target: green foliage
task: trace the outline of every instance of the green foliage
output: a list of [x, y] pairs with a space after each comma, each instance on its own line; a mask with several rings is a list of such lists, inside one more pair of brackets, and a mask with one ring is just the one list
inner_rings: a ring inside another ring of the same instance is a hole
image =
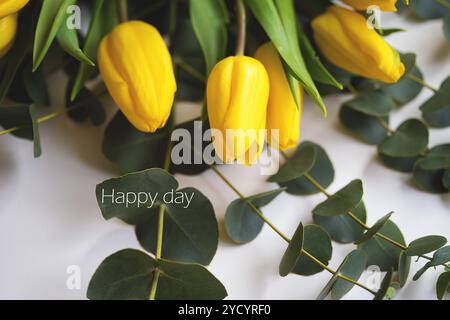
[[439, 90], [427, 101], [420, 107], [421, 112], [422, 110], [422, 115], [429, 126], [436, 128], [442, 128], [450, 126], [450, 78], [447, 78], [442, 84]]
[[362, 199], [363, 193], [362, 180], [354, 180], [347, 185], [336, 193], [332, 195], [325, 201], [316, 206], [313, 210], [313, 215], [332, 217], [346, 214], [357, 207], [360, 203]]
[[304, 228], [302, 223], [300, 223], [291, 240], [286, 251], [283, 256], [279, 266], [279, 272], [280, 276], [285, 277], [294, 270], [303, 251], [304, 233]]

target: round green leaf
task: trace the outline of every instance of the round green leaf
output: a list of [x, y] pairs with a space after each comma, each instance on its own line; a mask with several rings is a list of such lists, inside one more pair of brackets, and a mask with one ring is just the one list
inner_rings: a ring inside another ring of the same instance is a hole
[[[333, 240], [342, 243], [352, 243], [361, 238], [365, 231], [363, 228], [348, 215], [343, 215], [331, 217], [323, 216], [313, 215], [314, 223], [319, 225], [327, 231]], [[366, 209], [362, 201], [352, 212], [358, 219], [365, 223], [366, 221]]]
[[436, 266], [448, 263], [450, 260], [450, 246], [446, 246], [441, 248], [434, 253], [432, 261], [430, 261], [431, 266]]
[[392, 268], [388, 270], [381, 284], [380, 288], [374, 298], [374, 300], [384, 300], [386, 297], [390, 288], [393, 278], [393, 270]]
[[447, 12], [447, 8], [441, 5], [438, 1], [420, 0], [415, 0], [413, 3], [413, 7], [415, 12], [417, 16], [423, 19], [435, 19], [443, 17], [446, 12]]
[[[304, 233], [303, 249], [326, 265], [328, 265], [332, 255], [332, 246], [330, 237], [327, 232], [317, 225], [308, 225], [304, 227]], [[306, 256], [303, 253], [298, 260], [296, 265], [292, 272], [299, 275], [310, 276], [323, 271], [323, 268]]]
[[[340, 109], [339, 117], [342, 125], [358, 138], [367, 143], [373, 145], [377, 144], [384, 140], [387, 136], [387, 132], [385, 128], [379, 122], [376, 117], [369, 116], [365, 114], [345, 106]], [[383, 119], [385, 122], [389, 122], [389, 119], [387, 117]]]
[[385, 166], [394, 170], [401, 172], [408, 173], [412, 172], [416, 163], [420, 158], [420, 156], [412, 157], [392, 157], [378, 152], [378, 156]]
[[443, 179], [446, 170], [426, 170], [422, 168], [422, 161], [424, 160], [419, 160], [414, 167], [413, 176], [415, 184], [421, 189], [428, 192], [436, 194], [440, 194], [447, 193], [449, 189], [445, 187]]
[[[308, 173], [311, 176], [321, 184], [325, 189], [334, 181], [334, 168], [325, 150], [315, 143], [307, 141], [301, 144], [297, 149], [296, 154], [302, 154], [304, 149], [311, 147], [315, 148], [316, 160], [314, 166]], [[308, 195], [320, 192], [311, 182], [304, 177], [300, 177], [296, 179], [288, 182], [279, 183], [281, 187], [286, 187], [288, 193], [295, 195]], [[293, 156], [295, 159], [296, 155]]]
[[395, 106], [394, 100], [388, 96], [382, 93], [378, 92], [370, 92], [363, 95], [358, 96], [352, 100], [345, 103], [344, 106], [352, 109], [361, 113], [371, 116], [376, 116], [383, 117], [388, 116]]
[[347, 214], [350, 211], [357, 207], [361, 201], [363, 196], [363, 186], [361, 180], [354, 180], [347, 185], [336, 193], [332, 195], [326, 200], [318, 205], [313, 209], [313, 214], [320, 216], [335, 216]]
[[400, 287], [404, 287], [408, 279], [411, 263], [411, 257], [406, 255], [404, 250], [402, 251], [399, 258], [398, 273], [398, 275]]
[[307, 146], [294, 154], [294, 156], [288, 159], [286, 163], [279, 169], [278, 173], [269, 178], [268, 182], [282, 183], [291, 181], [301, 177], [312, 169], [316, 161], [316, 153], [315, 149], [311, 146]]
[[442, 128], [450, 126], [450, 76], [442, 84], [438, 92], [421, 106], [422, 115], [425, 120], [431, 127]]
[[421, 162], [421, 168], [425, 170], [433, 170], [446, 169], [450, 168], [450, 144], [443, 144], [445, 145], [440, 145], [432, 148], [427, 154], [425, 158]]
[[450, 287], [450, 271], [449, 271], [442, 273], [439, 277], [436, 286], [436, 294], [438, 299], [441, 300], [442, 300]]
[[280, 276], [284, 277], [288, 275], [295, 268], [298, 261], [301, 255], [303, 250], [304, 234], [304, 228], [302, 223], [300, 223], [291, 240], [286, 251], [283, 256], [279, 266], [279, 272]]
[[[352, 279], [356, 281], [360, 278], [366, 267], [367, 263], [367, 256], [365, 252], [358, 249], [351, 252], [346, 258], [343, 263], [341, 268], [339, 268], [339, 273]], [[331, 292], [331, 297], [336, 300], [340, 300], [342, 298], [353, 288], [354, 284], [347, 281], [338, 278], [336, 282], [333, 286]]]
[[[387, 85], [383, 85], [380, 90], [385, 94], [389, 96], [399, 105], [404, 105], [415, 99], [419, 95], [423, 89], [422, 85], [405, 77], [398, 82], [394, 84]], [[416, 67], [409, 73], [419, 79], [423, 80], [423, 75], [421, 71]]]
[[[164, 199], [166, 203], [171, 202], [173, 194], [174, 203], [165, 204], [164, 232], [163, 236], [162, 257], [165, 259], [187, 262], [199, 263], [203, 265], [209, 265], [216, 252], [218, 244], [218, 226], [213, 207], [209, 200], [199, 191], [193, 188], [188, 188], [175, 191]], [[141, 245], [148, 251], [154, 254], [156, 253], [157, 244], [159, 208], [154, 208], [153, 210], [149, 210], [136, 226], [136, 235]], [[186, 198], [191, 198], [191, 202], [188, 206]], [[176, 198], [180, 199], [177, 204]], [[181, 200], [182, 196], [186, 200]]]
[[444, 31], [444, 35], [445, 35], [448, 41], [450, 41], [450, 13], [447, 13], [447, 14], [444, 19], [444, 23], [443, 27]]
[[391, 217], [393, 213], [392, 212], [379, 219], [357, 242], [356, 240], [355, 244], [360, 244], [365, 242], [371, 239], [384, 227]]
[[[226, 231], [231, 240], [237, 243], [242, 244], [253, 241], [260, 233], [264, 225], [264, 221], [258, 216], [244, 199], [237, 199], [231, 203], [227, 209], [225, 216], [225, 225]], [[271, 202], [285, 190], [283, 189], [279, 189], [252, 196], [246, 199], [260, 209]]]
[[405, 254], [409, 256], [419, 256], [436, 250], [442, 247], [447, 243], [447, 239], [442, 236], [426, 236], [413, 241], [408, 246], [407, 250], [405, 250]]
[[411, 119], [406, 121], [390, 136], [385, 139], [378, 147], [378, 151], [383, 154], [393, 157], [414, 157], [425, 151], [428, 145], [429, 137], [429, 133], [427, 127], [419, 120], [415, 119]]
[[[368, 259], [368, 265], [375, 265], [379, 267], [382, 271], [386, 271], [392, 268], [398, 269], [398, 263], [400, 254], [402, 250], [399, 248], [378, 237], [374, 237], [369, 240], [359, 245], [358, 244], [358, 248], [366, 252]], [[380, 233], [386, 236], [403, 245], [406, 245], [402, 234], [398, 227], [391, 221], [388, 221], [380, 231]]]

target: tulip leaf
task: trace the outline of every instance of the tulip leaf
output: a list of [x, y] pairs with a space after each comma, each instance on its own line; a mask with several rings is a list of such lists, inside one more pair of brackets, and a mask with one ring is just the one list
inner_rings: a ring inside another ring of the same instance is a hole
[[104, 260], [97, 269], [90, 281], [87, 293], [88, 300], [148, 300], [155, 270], [159, 270], [159, 277], [156, 295], [156, 300], [191, 300], [222, 299], [226, 297], [227, 293], [221, 282], [202, 266], [194, 264], [186, 264], [162, 260], [156, 260], [141, 251], [131, 249], [127, 249], [115, 253]]
[[361, 180], [354, 180], [347, 185], [336, 193], [332, 195], [326, 200], [318, 205], [312, 210], [314, 215], [331, 217], [329, 216], [337, 216], [346, 214], [357, 207], [360, 203], [362, 199], [363, 195], [363, 188]]
[[425, 158], [416, 162], [414, 167], [413, 174], [414, 181], [417, 186], [421, 189], [428, 192], [435, 194], [441, 194], [449, 192], [449, 190], [444, 184], [444, 176], [446, 171], [445, 169], [431, 170], [424, 169], [422, 166], [423, 163], [427, 163]]
[[259, 209], [267, 205], [282, 193], [285, 189], [278, 189], [271, 191], [255, 195], [254, 195], [246, 199], [238, 199], [232, 202], [227, 208], [225, 216], [225, 227], [227, 234], [232, 241], [241, 244], [247, 243], [253, 241], [259, 234], [264, 226], [264, 222], [252, 209], [247, 202], [248, 200]]
[[[349, 254], [345, 259], [340, 268], [339, 273], [353, 280], [358, 281], [365, 269], [367, 264], [367, 256], [365, 252], [361, 250], [357, 249]], [[331, 290], [331, 297], [335, 300], [340, 300], [353, 288], [354, 284], [344, 280], [338, 278]]]
[[279, 169], [278, 173], [268, 179], [269, 182], [282, 183], [291, 181], [301, 177], [312, 169], [316, 161], [316, 150], [311, 146], [307, 146], [300, 151], [302, 152], [297, 152], [293, 157], [289, 158], [285, 164]]
[[[346, 106], [343, 106], [340, 111], [339, 116], [342, 125], [358, 138], [367, 143], [372, 145], [376, 145], [385, 139], [388, 135], [387, 131], [376, 117], [370, 116], [361, 112], [357, 111]], [[389, 121], [389, 117], [385, 117], [381, 119], [388, 124]]]
[[402, 251], [399, 258], [398, 270], [398, 274], [399, 282], [401, 289], [406, 284], [410, 271], [411, 261], [411, 257], [406, 255], [404, 250]]
[[429, 139], [429, 134], [428, 129], [422, 121], [415, 119], [410, 119], [401, 124], [399, 128], [390, 136], [385, 139], [378, 147], [378, 151], [383, 154], [394, 157], [413, 157], [418, 155], [425, 151], [428, 145]]
[[327, 110], [310, 74], [303, 59], [299, 44], [297, 28], [297, 21], [292, 0], [245, 0], [245, 2], [250, 8], [256, 18], [262, 26], [271, 40], [290, 69], [305, 89], [312, 97], [322, 110], [323, 114], [327, 116]]
[[95, 66], [95, 63], [85, 55], [83, 51], [81, 50], [78, 38], [77, 30], [75, 29], [69, 28], [67, 24], [63, 23], [60, 28], [57, 34], [57, 38], [58, 42], [65, 51], [66, 52], [79, 61], [93, 67]]
[[207, 74], [209, 74], [213, 67], [221, 60], [225, 57], [227, 45], [227, 40], [228, 36], [227, 31], [227, 24], [229, 20], [227, 8], [223, 0], [204, 1], [202, 0], [190, 0], [190, 14], [192, 25], [205, 57]]
[[284, 277], [291, 273], [295, 267], [301, 255], [303, 250], [304, 234], [304, 228], [302, 223], [300, 223], [295, 232], [288, 246], [288, 247], [283, 256], [279, 266], [279, 272], [280, 276]]
[[95, 94], [85, 87], [81, 90], [79, 94], [73, 102], [70, 99], [70, 91], [73, 85], [73, 79], [71, 79], [67, 85], [66, 94], [66, 108], [69, 110], [68, 115], [71, 119], [77, 122], [82, 122], [88, 119], [96, 126], [103, 124], [106, 119], [106, 113], [104, 108], [99, 98]]
[[418, 256], [423, 255], [436, 250], [442, 247], [447, 243], [447, 239], [442, 236], [426, 236], [413, 241], [409, 244], [407, 249], [405, 251], [406, 256]]
[[391, 286], [393, 278], [393, 271], [394, 271], [391, 267], [387, 272], [381, 284], [380, 288], [375, 296], [373, 300], [382, 300], [386, 299], [389, 289]]
[[[115, 1], [101, 0], [95, 0], [93, 3], [92, 18], [87, 36], [86, 37], [83, 52], [92, 62], [96, 63], [97, 59], [97, 54], [98, 48], [103, 37], [111, 31], [118, 23], [118, 16], [116, 3]], [[82, 62], [76, 76], [73, 88], [71, 94], [71, 100], [73, 101], [84, 86], [86, 81], [95, 74], [96, 69], [88, 64]]]
[[[361, 238], [365, 231], [363, 228], [348, 215], [330, 216], [321, 216], [313, 214], [314, 223], [320, 226], [326, 230], [334, 241], [341, 243], [352, 243], [356, 241]], [[365, 204], [361, 201], [360, 203], [352, 212], [359, 220], [365, 223], [367, 218]]]
[[383, 117], [388, 116], [395, 106], [394, 100], [388, 96], [379, 92], [369, 92], [369, 93], [359, 96], [350, 101], [346, 102], [344, 106], [352, 109], [361, 113], [371, 116], [379, 117]]
[[[325, 150], [315, 143], [306, 141], [299, 146], [292, 158], [302, 157], [301, 156], [306, 148], [311, 147], [315, 149], [316, 159], [315, 163], [311, 170], [307, 173], [318, 182], [322, 187], [327, 188], [333, 181], [335, 172], [332, 164]], [[303, 176], [287, 182], [280, 183], [280, 186], [287, 188], [287, 192], [294, 195], [308, 195], [320, 192], [308, 179]]]
[[422, 115], [428, 125], [432, 127], [439, 128], [450, 127], [450, 76], [442, 84], [438, 92], [421, 106], [420, 109], [422, 111]]
[[20, 138], [32, 140], [34, 144], [34, 157], [40, 157], [41, 153], [40, 137], [39, 132], [38, 125], [38, 121], [36, 112], [36, 108], [34, 104], [30, 105], [4, 106], [0, 107], [0, 126], [6, 129], [21, 128], [11, 133]]
[[[327, 232], [317, 225], [308, 225], [304, 227], [303, 235], [304, 233], [303, 249], [305, 251], [313, 256], [325, 265], [328, 265], [332, 255], [332, 246], [330, 237]], [[323, 271], [323, 268], [306, 256], [304, 251], [298, 260], [296, 265], [292, 272], [293, 273], [306, 276], [310, 276]]]
[[40, 65], [44, 59], [60, 28], [67, 18], [67, 8], [76, 3], [76, 0], [43, 0], [43, 4], [41, 10], [36, 30], [33, 54], [33, 70], [36, 70]]
[[[216, 252], [218, 244], [218, 226], [213, 207], [210, 201], [199, 191], [193, 188], [187, 188], [183, 189], [170, 191], [164, 195], [165, 209], [164, 228], [162, 252], [162, 258], [176, 261], [180, 261], [190, 263], [198, 263], [204, 265], [209, 265]], [[137, 238], [142, 247], [149, 252], [156, 254], [158, 229], [159, 208], [156, 207], [149, 210], [145, 214], [141, 216], [135, 230]]]
[[373, 238], [387, 223], [391, 217], [393, 213], [391, 212], [378, 220], [359, 240], [354, 243], [356, 244], [360, 244], [365, 242]]
[[[392, 268], [398, 269], [400, 255], [402, 250], [396, 246], [378, 237], [372, 237], [370, 240], [358, 245], [358, 248], [366, 252], [368, 259], [368, 265], [377, 265], [382, 271], [386, 271]], [[396, 224], [389, 220], [379, 232], [400, 244], [405, 246], [405, 242], [402, 234]]]
[[438, 299], [441, 300], [443, 299], [445, 294], [447, 293], [449, 288], [450, 288], [450, 271], [446, 271], [439, 276], [436, 286], [436, 294]]

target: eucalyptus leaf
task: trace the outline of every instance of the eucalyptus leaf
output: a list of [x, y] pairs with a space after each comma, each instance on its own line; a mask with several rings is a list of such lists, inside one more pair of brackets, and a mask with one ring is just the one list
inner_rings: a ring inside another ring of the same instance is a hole
[[347, 185], [336, 193], [332, 195], [326, 200], [318, 205], [313, 209], [313, 214], [320, 216], [337, 216], [346, 214], [350, 211], [356, 208], [360, 203], [362, 199], [363, 195], [363, 188], [361, 180], [354, 180]]
[[253, 241], [260, 233], [264, 225], [264, 221], [252, 209], [247, 202], [248, 201], [258, 208], [262, 208], [270, 203], [284, 191], [284, 188], [271, 191], [255, 195], [254, 195], [246, 199], [238, 199], [232, 202], [227, 208], [225, 216], [225, 227], [227, 234], [232, 241], [241, 244], [247, 243]]
[[410, 243], [404, 253], [409, 256], [419, 256], [436, 250], [442, 247], [447, 243], [447, 239], [442, 236], [427, 236], [415, 240]]
[[[378, 237], [374, 237], [369, 240], [359, 245], [358, 248], [366, 252], [368, 259], [368, 265], [374, 265], [379, 267], [382, 271], [386, 271], [392, 268], [398, 269], [400, 253], [401, 255], [402, 250], [396, 246]], [[405, 246], [405, 242], [402, 234], [398, 227], [391, 221], [389, 220], [379, 232], [400, 244]]]
[[450, 192], [450, 169], [447, 169], [444, 174], [443, 177], [442, 181], [444, 188], [447, 188]]
[[436, 294], [438, 299], [441, 300], [443, 299], [445, 294], [447, 293], [449, 288], [450, 288], [450, 271], [449, 271], [442, 273], [439, 277], [436, 286]]
[[[367, 256], [365, 252], [361, 250], [357, 249], [349, 254], [345, 259], [344, 263], [340, 269], [339, 273], [353, 280], [358, 281], [365, 269], [367, 264]], [[355, 285], [347, 281], [338, 278], [336, 282], [333, 286], [331, 292], [331, 297], [336, 300], [341, 300], [353, 287]]]
[[434, 147], [428, 152], [426, 156], [421, 162], [421, 168], [425, 170], [430, 170], [430, 171], [450, 168], [450, 144], [439, 145]]
[[448, 263], [450, 260], [450, 246], [446, 246], [437, 250], [433, 255], [433, 257], [429, 264], [432, 266], [437, 266]]
[[442, 128], [450, 126], [450, 77], [448, 77], [442, 84], [437, 93], [421, 106], [420, 109], [422, 111], [422, 115], [429, 126], [437, 128]]
[[304, 225], [303, 238], [304, 236], [303, 245], [303, 253], [298, 260], [292, 272], [293, 273], [305, 276], [310, 276], [318, 273], [324, 270], [322, 266], [311, 260], [305, 253], [306, 252], [313, 256], [325, 265], [328, 265], [332, 255], [332, 246], [330, 237], [327, 232], [317, 225]]
[[414, 157], [425, 151], [428, 145], [429, 139], [429, 133], [427, 128], [424, 123], [416, 119], [410, 119], [401, 124], [397, 130], [390, 136], [385, 139], [378, 147], [379, 152], [388, 156], [395, 157]]
[[414, 167], [413, 176], [415, 184], [421, 189], [427, 192], [435, 194], [443, 194], [449, 192], [448, 188], [445, 187], [444, 182], [444, 175], [446, 171], [445, 169], [431, 170], [424, 169], [422, 166], [423, 160], [419, 160]]
[[420, 158], [420, 156], [410, 157], [393, 157], [380, 153], [377, 154], [385, 166], [394, 170], [401, 172], [408, 173], [413, 172], [414, 167], [416, 163]]
[[304, 174], [309, 172], [313, 167], [316, 161], [316, 150], [311, 146], [307, 146], [303, 148], [292, 157], [288, 159], [286, 163], [279, 169], [278, 173], [269, 178], [268, 182], [282, 183], [291, 181], [303, 176]]
[[[433, 19], [442, 18], [445, 14], [447, 12], [447, 8], [443, 6], [436, 1], [422, 0], [414, 0], [413, 5], [414, 10], [418, 17], [422, 18], [423, 19]], [[446, 1], [450, 4], [449, 0], [444, 0], [442, 1]]]
[[415, 281], [419, 280], [422, 275], [430, 268], [432, 267], [431, 263], [429, 262], [427, 262], [424, 266], [417, 271], [413, 277], [414, 282]]
[[363, 95], [358, 96], [352, 100], [345, 103], [344, 106], [365, 114], [371, 116], [379, 117], [383, 117], [388, 116], [395, 106], [394, 100], [388, 96], [382, 93], [378, 92], [370, 92]]
[[402, 251], [399, 258], [398, 273], [398, 275], [400, 287], [404, 287], [408, 279], [411, 263], [411, 257], [406, 255], [404, 250]]
[[38, 106], [49, 106], [50, 102], [47, 85], [44, 72], [42, 68], [38, 68], [34, 73], [32, 70], [32, 63], [31, 59], [25, 62], [22, 75], [22, 79], [26, 92], [32, 103], [36, 104]]
[[359, 240], [354, 243], [356, 244], [360, 244], [365, 242], [373, 238], [387, 223], [391, 217], [393, 213], [394, 212], [391, 212], [380, 219], [368, 230], [367, 231]]
[[288, 275], [295, 268], [303, 250], [304, 232], [304, 228], [302, 223], [300, 223], [291, 240], [286, 251], [283, 256], [279, 266], [279, 272], [280, 276], [284, 277]]
[[392, 268], [388, 270], [381, 284], [380, 288], [375, 296], [373, 300], [383, 300], [385, 299], [391, 285], [393, 278], [393, 270]]
[[[394, 84], [386, 84], [381, 86], [380, 90], [385, 94], [389, 96], [399, 105], [404, 105], [410, 102], [416, 98], [423, 90], [423, 86], [415, 81], [412, 80], [407, 77], [404, 77], [398, 82]], [[409, 73], [413, 76], [418, 79], [423, 80], [423, 75], [419, 68], [416, 67]]]
[[97, 95], [90, 91], [88, 88], [84, 87], [74, 101], [70, 101], [70, 92], [74, 82], [73, 79], [67, 84], [66, 95], [66, 108], [69, 109], [68, 116], [73, 120], [77, 122], [82, 122], [88, 119], [96, 126], [100, 125], [104, 123], [106, 119], [106, 113], [104, 108], [102, 104]]
[[444, 34], [448, 41], [450, 41], [450, 13], [447, 13], [447, 14], [444, 19], [444, 24], [443, 26]]
[[[311, 147], [315, 149], [316, 159], [315, 163], [311, 170], [307, 173], [312, 177], [324, 188], [326, 188], [330, 186], [334, 179], [334, 174], [335, 174], [333, 165], [326, 152], [322, 147], [312, 142], [307, 141], [300, 144], [292, 158], [295, 158], [302, 155], [306, 148]], [[291, 181], [280, 183], [280, 186], [287, 188], [287, 192], [294, 195], [308, 195], [320, 192], [306, 177], [300, 177]]]

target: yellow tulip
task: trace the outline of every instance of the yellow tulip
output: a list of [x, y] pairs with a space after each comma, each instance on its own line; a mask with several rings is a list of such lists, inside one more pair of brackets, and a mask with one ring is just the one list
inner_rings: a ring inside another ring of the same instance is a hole
[[224, 59], [215, 66], [209, 77], [207, 85], [207, 103], [210, 125], [213, 130], [213, 142], [217, 154], [224, 162], [229, 163], [236, 160], [240, 163], [251, 165], [258, 159], [264, 147], [267, 106], [269, 95], [269, 80], [267, 72], [263, 65], [258, 60], [245, 56], [235, 56]]
[[0, 18], [2, 18], [8, 16], [17, 12], [25, 6], [29, 1], [30, 0], [0, 0]]
[[343, 0], [343, 2], [356, 9], [357, 10], [366, 10], [371, 6], [377, 6], [383, 11], [389, 11], [393, 12], [397, 11], [396, 4], [397, 0]]
[[18, 15], [14, 14], [1, 19], [0, 20], [0, 59], [6, 54], [13, 44], [14, 40], [17, 30], [17, 16]]
[[139, 21], [131, 21], [120, 24], [101, 41], [98, 56], [99, 68], [104, 81], [109, 92], [116, 103], [127, 118], [138, 130], [145, 132], [154, 132], [158, 129], [164, 127], [170, 115], [177, 87], [174, 74], [171, 56], [162, 37], [156, 28], [146, 23]]
[[395, 83], [401, 78], [405, 71], [405, 67], [401, 61], [399, 54], [374, 30], [369, 28], [364, 17], [356, 12], [335, 6], [328, 7], [327, 12], [314, 19], [312, 23], [313, 34], [316, 43], [322, 53], [329, 61], [343, 69], [358, 75], [382, 81], [388, 83]]
[[[257, 51], [255, 56], [265, 67], [268, 73], [270, 84], [270, 90], [268, 106], [267, 127], [267, 133], [268, 143], [281, 150], [286, 150], [297, 146], [300, 136], [301, 104], [297, 106], [285, 73], [279, 54], [273, 44], [269, 42], [261, 46]], [[300, 85], [298, 85], [298, 96], [302, 99], [302, 90]]]

